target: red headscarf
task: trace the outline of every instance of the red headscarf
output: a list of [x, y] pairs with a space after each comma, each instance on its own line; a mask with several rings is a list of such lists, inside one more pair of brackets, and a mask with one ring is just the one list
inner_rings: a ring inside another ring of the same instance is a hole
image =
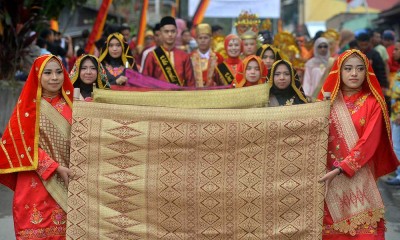
[[[260, 57], [254, 55], [250, 55], [245, 58], [241, 63], [239, 63], [235, 79], [233, 82], [234, 83], [236, 88], [240, 87], [256, 85], [261, 84], [266, 82], [268, 71], [264, 63]], [[257, 63], [260, 69], [260, 80], [256, 82], [252, 83], [247, 81], [245, 76], [247, 76], [245, 72], [248, 65], [251, 60], [255, 60]]]
[[241, 52], [243, 52], [243, 46], [242, 41], [239, 36], [238, 36], [234, 34], [229, 34], [229, 35], [225, 37], [224, 43], [224, 47], [228, 57], [227, 56], [226, 62], [230, 64], [237, 64], [241, 61], [240, 59], [240, 55], [237, 57], [233, 57], [229, 56], [227, 48], [229, 43], [232, 39], [235, 39], [239, 41], [240, 49]]
[[40, 112], [40, 105], [42, 93], [42, 87], [40, 83], [41, 78], [44, 67], [51, 59], [55, 59], [62, 66], [64, 78], [64, 82], [61, 91], [62, 96], [70, 107], [72, 107], [73, 95], [73, 86], [68, 76], [68, 74], [61, 61], [55, 55], [44, 55], [37, 58], [33, 64], [27, 80], [18, 100], [17, 104], [2, 137], [0, 144], [0, 174], [23, 171], [36, 170], [38, 163], [39, 122]]
[[[362, 59], [367, 69], [366, 78], [362, 86], [364, 91], [371, 92], [379, 104], [384, 118], [386, 129], [379, 140], [382, 142], [377, 150], [377, 154], [381, 157], [374, 162], [375, 170], [375, 177], [377, 178], [394, 170], [397, 165], [397, 159], [393, 151], [391, 136], [391, 131], [390, 120], [387, 108], [381, 88], [376, 76], [368, 59], [361, 51], [352, 49], [354, 50], [347, 50], [340, 55], [334, 63], [321, 91], [318, 96], [319, 101], [323, 99], [323, 93], [327, 92], [331, 92], [331, 104], [334, 102], [341, 87], [342, 82], [341, 77], [341, 72], [342, 66], [346, 59], [353, 55], [356, 55]], [[386, 160], [388, 164], [383, 165], [381, 160]]]

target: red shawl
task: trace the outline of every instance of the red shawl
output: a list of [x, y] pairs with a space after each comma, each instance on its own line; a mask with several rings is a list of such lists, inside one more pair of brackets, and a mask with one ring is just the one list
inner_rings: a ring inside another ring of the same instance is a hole
[[61, 61], [55, 55], [44, 55], [37, 58], [34, 62], [24, 87], [21, 93], [12, 115], [2, 137], [0, 144], [0, 174], [24, 171], [35, 170], [38, 165], [39, 120], [40, 114], [40, 104], [42, 92], [40, 81], [44, 67], [50, 59], [56, 59], [62, 67], [64, 76], [64, 82], [61, 90], [62, 96], [70, 107], [72, 107], [73, 95], [73, 86], [68, 76], [68, 74]]

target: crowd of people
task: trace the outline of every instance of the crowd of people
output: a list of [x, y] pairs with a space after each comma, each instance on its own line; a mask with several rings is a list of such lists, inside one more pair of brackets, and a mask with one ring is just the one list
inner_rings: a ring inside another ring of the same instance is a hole
[[[16, 239], [38, 239], [42, 238], [65, 239], [66, 221], [65, 196], [61, 194], [74, 174], [68, 169], [69, 153], [67, 149], [71, 124], [73, 98], [90, 101], [93, 87], [106, 88], [128, 85], [127, 69], [139, 72], [145, 76], [172, 84], [193, 89], [226, 86], [234, 88], [248, 87], [259, 84], [268, 84], [270, 93], [267, 107], [284, 106], [308, 103], [330, 97], [332, 109], [328, 148], [327, 174], [319, 180], [325, 182], [328, 194], [336, 179], [344, 176], [350, 180], [350, 185], [357, 187], [359, 183], [351, 180], [361, 169], [372, 173], [374, 182], [370, 187], [376, 189], [376, 179], [394, 171], [399, 164], [396, 156], [400, 156], [400, 41], [396, 42], [395, 32], [388, 30], [383, 32], [375, 31], [364, 31], [354, 34], [348, 31], [341, 31], [342, 37], [333, 41], [321, 31], [313, 40], [313, 48], [309, 50], [298, 42], [299, 54], [305, 63], [302, 67], [267, 37], [261, 43], [258, 34], [248, 28], [239, 35], [231, 34], [224, 38], [222, 51], [216, 51], [212, 41], [216, 32], [222, 30], [205, 23], [195, 26], [195, 35], [181, 26], [174, 17], [166, 16], [147, 33], [144, 48], [138, 49], [129, 35], [129, 28], [124, 27], [104, 38], [93, 55], [81, 51], [76, 58], [73, 54], [72, 40], [68, 37], [63, 45], [54, 42], [54, 32], [45, 30], [37, 41], [41, 55], [35, 59], [26, 77], [26, 83], [0, 142], [0, 182], [15, 192], [13, 211]], [[370, 209], [362, 209], [346, 220], [352, 230], [340, 228], [330, 214], [335, 207], [326, 199], [323, 223], [323, 239], [384, 239], [384, 217], [379, 205]], [[387, 183], [400, 185], [400, 172]], [[180, 46], [177, 42], [177, 36], [182, 36]], [[54, 185], [49, 179], [56, 179]], [[375, 192], [367, 190], [366, 195]]]

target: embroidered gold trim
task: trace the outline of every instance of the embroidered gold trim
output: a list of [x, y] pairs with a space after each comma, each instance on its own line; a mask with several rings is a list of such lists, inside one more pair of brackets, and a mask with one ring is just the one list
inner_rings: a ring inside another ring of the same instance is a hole
[[[6, 149], [2, 143], [0, 143], [0, 145], [6, 156], [10, 166], [10, 168], [14, 168], [12, 162]], [[0, 173], [2, 172], [1, 170]]]
[[19, 152], [14, 138], [10, 122], [9, 121], [8, 127], [10, 135], [11, 138], [14, 146], [14, 148], [16, 152], [17, 157], [19, 162], [20, 167], [23, 167], [22, 164]]
[[351, 236], [355, 236], [356, 234], [356, 229], [360, 227], [360, 225], [366, 224], [370, 225], [375, 228], [377, 227], [377, 223], [381, 220], [380, 219], [384, 217], [384, 209], [376, 209], [376, 210], [369, 212], [365, 212], [354, 217], [350, 219], [344, 220], [340, 222], [335, 223], [332, 225], [334, 229], [341, 232], [350, 234]]
[[21, 135], [21, 139], [25, 150], [25, 152], [28, 157], [28, 159], [33, 166], [33, 161], [31, 156], [29, 152], [28, 151], [25, 139], [25, 137], [22, 133], [22, 127], [20, 119], [19, 105], [17, 105], [17, 118], [19, 130]]

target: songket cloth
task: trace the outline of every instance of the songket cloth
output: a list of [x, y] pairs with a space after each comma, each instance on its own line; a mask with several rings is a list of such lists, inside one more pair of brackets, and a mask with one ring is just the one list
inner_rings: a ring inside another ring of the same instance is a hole
[[325, 174], [325, 168], [328, 131], [329, 103], [325, 101], [315, 103], [284, 107], [244, 109], [186, 109], [144, 106], [117, 105], [92, 102], [74, 102], [70, 168], [77, 174], [69, 185], [67, 228], [68, 239], [313, 239], [321, 239], [322, 227], [324, 185], [316, 182]]
[[240, 108], [263, 107], [267, 104], [269, 97], [269, 90], [270, 86], [266, 84], [254, 86], [244, 88], [234, 89], [205, 90], [199, 91], [195, 90], [179, 91], [154, 91], [149, 88], [148, 91], [114, 91], [99, 89], [93, 89], [93, 98], [95, 102], [129, 105], [154, 106], [166, 107], [183, 108]]

